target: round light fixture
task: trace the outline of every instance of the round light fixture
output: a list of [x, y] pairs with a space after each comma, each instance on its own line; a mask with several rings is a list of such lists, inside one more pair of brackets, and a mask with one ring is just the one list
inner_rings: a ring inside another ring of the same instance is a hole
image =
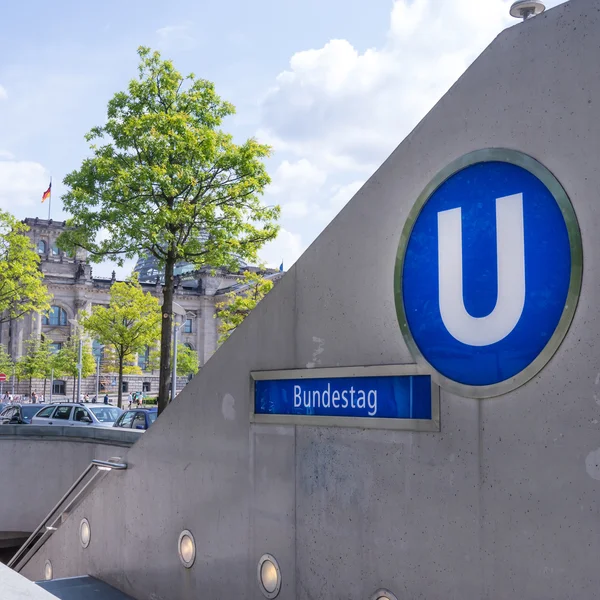
[[510, 15], [516, 18], [520, 18], [526, 20], [544, 12], [545, 8], [544, 3], [538, 0], [516, 0], [510, 8]]
[[397, 597], [388, 590], [384, 589], [380, 589], [371, 596], [371, 600], [397, 600]]
[[178, 545], [178, 551], [181, 562], [187, 568], [191, 568], [194, 563], [196, 551], [194, 538], [192, 534], [189, 530], [183, 530], [179, 536]]
[[91, 530], [89, 522], [86, 518], [83, 518], [80, 523], [79, 530], [80, 541], [83, 548], [87, 548], [89, 546], [91, 538]]
[[51, 563], [49, 559], [45, 561], [44, 570], [44, 579], [48, 581], [53, 579], [53, 568]]
[[271, 554], [264, 554], [260, 559], [258, 563], [257, 574], [259, 586], [264, 596], [270, 599], [274, 598], [279, 594], [281, 586], [281, 572], [277, 561]]

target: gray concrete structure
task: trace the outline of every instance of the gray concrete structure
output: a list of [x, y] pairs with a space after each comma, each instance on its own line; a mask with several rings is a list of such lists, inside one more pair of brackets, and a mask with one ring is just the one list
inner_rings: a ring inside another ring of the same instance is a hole
[[[139, 599], [178, 600], [233, 598], [263, 599], [256, 581], [256, 565], [264, 552], [276, 556], [282, 571], [281, 600], [368, 599], [380, 588], [389, 588], [398, 598], [514, 600], [558, 600], [597, 597], [600, 586], [600, 511], [600, 368], [595, 350], [600, 332], [599, 166], [600, 144], [600, 14], [596, 0], [574, 0], [503, 32], [362, 188], [267, 297], [128, 455], [128, 471], [107, 476], [21, 572], [38, 580], [49, 557], [57, 577], [90, 573]], [[249, 424], [249, 373], [254, 370], [414, 363], [400, 331], [394, 305], [393, 272], [400, 235], [410, 208], [427, 183], [451, 161], [475, 149], [509, 147], [533, 156], [551, 170], [568, 192], [580, 223], [585, 260], [581, 299], [571, 327], [555, 356], [534, 379], [509, 394], [488, 401], [465, 398], [441, 390], [441, 432], [412, 432]], [[195, 565], [186, 571], [177, 555], [177, 539], [183, 528], [193, 532], [197, 544]], [[89, 518], [93, 540], [83, 552], [77, 538], [81, 518]], [[139, 514], [126, 513], [125, 506], [147, 500], [151, 505]], [[109, 513], [105, 506], [118, 498], [120, 509]]]
[[126, 457], [129, 448], [145, 433], [109, 428], [81, 427], [59, 427], [24, 425], [2, 425], [0, 429], [0, 500], [0, 548], [11, 545], [11, 540], [27, 537], [39, 525], [41, 521], [93, 459], [107, 460], [112, 457]]

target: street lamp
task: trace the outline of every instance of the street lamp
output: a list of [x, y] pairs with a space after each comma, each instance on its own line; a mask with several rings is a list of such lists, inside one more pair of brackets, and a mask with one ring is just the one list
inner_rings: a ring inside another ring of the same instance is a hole
[[78, 374], [77, 379], [77, 389], [76, 402], [80, 401], [81, 384], [82, 374], [82, 353], [83, 341], [80, 330], [81, 327], [76, 317], [73, 319], [69, 319], [74, 328], [75, 333], [78, 337], [78, 357], [77, 370]]
[[100, 368], [100, 364], [102, 352], [104, 345], [97, 345], [98, 353], [96, 360], [97, 361], [96, 380], [95, 401], [98, 402], [99, 398], [99, 384]]
[[172, 402], [175, 398], [176, 394], [177, 376], [177, 347], [179, 330], [185, 325], [186, 319], [189, 313], [179, 304], [174, 302], [173, 305], [173, 314], [182, 317], [182, 322], [178, 324], [174, 319], [173, 324], [173, 357], [172, 374], [171, 397]]

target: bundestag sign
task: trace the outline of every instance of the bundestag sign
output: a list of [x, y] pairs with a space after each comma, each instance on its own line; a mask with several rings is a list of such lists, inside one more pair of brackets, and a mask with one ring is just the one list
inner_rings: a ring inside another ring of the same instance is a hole
[[549, 170], [529, 156], [511, 150], [489, 149], [471, 153], [451, 164], [430, 183], [415, 204], [402, 233], [396, 265], [395, 280], [396, 306], [400, 325], [406, 341], [419, 364], [428, 365], [433, 376], [442, 386], [463, 396], [479, 398], [495, 396], [515, 389], [536, 375], [547, 363], [558, 348], [572, 321], [580, 292], [582, 272], [582, 251], [580, 234], [575, 214], [565, 191]]
[[425, 370], [415, 365], [397, 366], [355, 367], [257, 372], [251, 373], [254, 399], [251, 417], [252, 422], [267, 423], [315, 425], [333, 425], [370, 428], [405, 429], [424, 431], [439, 431], [439, 388]]

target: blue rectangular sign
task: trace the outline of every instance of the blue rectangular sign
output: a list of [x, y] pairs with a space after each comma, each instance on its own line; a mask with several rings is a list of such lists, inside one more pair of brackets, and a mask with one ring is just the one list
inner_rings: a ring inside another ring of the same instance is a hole
[[284, 415], [363, 418], [372, 419], [411, 419], [432, 420], [432, 384], [430, 375], [394, 375], [390, 376], [296, 378], [282, 379], [255, 379], [255, 401], [254, 412], [258, 415]]

